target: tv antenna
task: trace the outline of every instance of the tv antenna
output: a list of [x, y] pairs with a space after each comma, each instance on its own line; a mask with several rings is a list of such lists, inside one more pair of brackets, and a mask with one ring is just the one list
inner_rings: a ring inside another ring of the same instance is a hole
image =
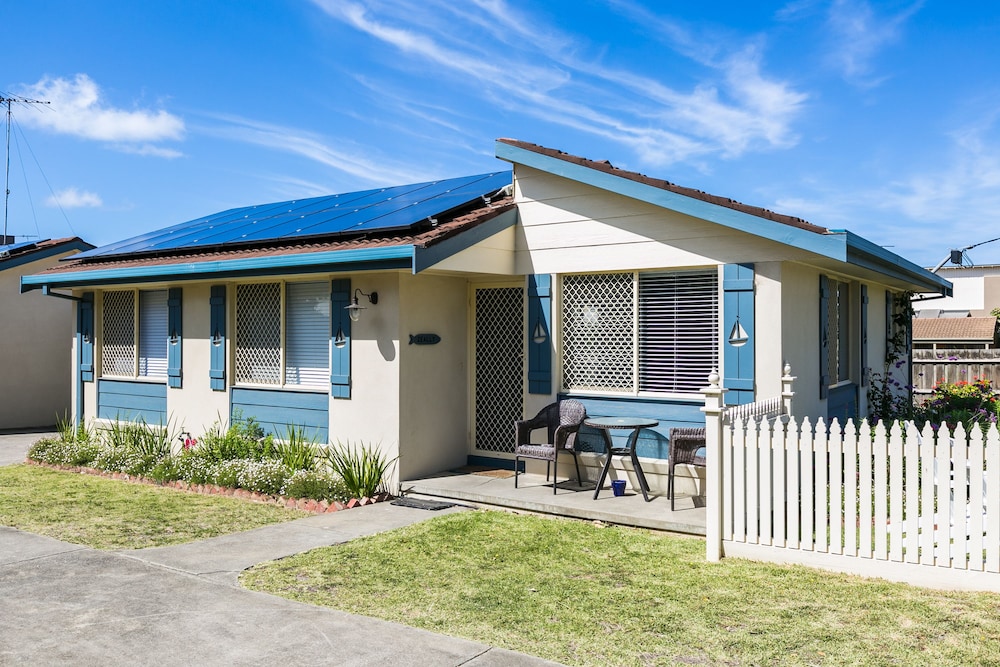
[[1000, 236], [992, 239], [960, 248], [950, 250], [949, 255], [940, 261], [930, 272], [935, 273], [950, 261], [953, 264], [961, 266], [965, 258], [965, 251], [982, 245], [1000, 240]]
[[0, 106], [6, 106], [6, 142], [5, 165], [4, 210], [3, 235], [0, 239], [0, 245], [7, 244], [8, 218], [8, 202], [10, 193], [9, 184], [10, 160], [10, 138], [12, 122], [12, 104], [28, 105], [37, 104], [49, 104], [49, 101], [43, 101], [17, 96], [13, 96], [0, 94]]

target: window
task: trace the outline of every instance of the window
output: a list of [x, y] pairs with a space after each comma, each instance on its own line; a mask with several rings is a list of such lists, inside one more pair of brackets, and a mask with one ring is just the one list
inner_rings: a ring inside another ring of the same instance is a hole
[[621, 273], [564, 276], [562, 286], [562, 316], [563, 388], [572, 391], [604, 391], [620, 393], [693, 393], [703, 388], [710, 371], [718, 366], [719, 332], [718, 278], [716, 270], [654, 273]]
[[852, 352], [851, 319], [851, 284], [830, 278], [828, 283], [829, 295], [826, 304], [827, 312], [826, 316], [828, 348], [827, 358], [828, 376], [832, 385], [851, 380], [851, 356]]
[[103, 296], [103, 338], [101, 358], [103, 375], [121, 377], [167, 377], [168, 321], [168, 290], [143, 291], [127, 290], [106, 291]]
[[238, 285], [236, 291], [235, 380], [239, 383], [326, 387], [330, 384], [330, 328], [331, 314], [330, 285], [325, 282], [304, 283], [261, 283]]

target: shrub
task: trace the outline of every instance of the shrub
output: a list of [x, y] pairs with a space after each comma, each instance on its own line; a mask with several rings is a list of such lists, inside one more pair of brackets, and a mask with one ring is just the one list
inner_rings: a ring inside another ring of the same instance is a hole
[[177, 460], [177, 478], [195, 484], [214, 483], [216, 462], [195, 448], [184, 452]]
[[98, 453], [98, 444], [89, 440], [77, 441], [65, 441], [60, 438], [46, 438], [38, 441], [32, 445], [27, 454], [28, 459], [40, 462], [57, 465], [71, 465], [82, 466], [91, 465]]
[[[272, 495], [280, 495], [290, 474], [289, 470], [281, 463], [277, 461], [252, 461], [248, 460], [237, 462], [241, 464], [237, 470], [237, 486], [244, 489]], [[234, 466], [238, 463], [234, 461]]]
[[929, 422], [936, 427], [946, 425], [953, 430], [961, 422], [968, 431], [974, 423], [985, 427], [997, 422], [998, 410], [1000, 403], [989, 380], [982, 378], [976, 378], [971, 382], [961, 381], [954, 383], [940, 383], [934, 387], [930, 396], [919, 409], [920, 422]]
[[194, 447], [216, 462], [238, 459], [262, 460], [272, 455], [273, 443], [271, 436], [265, 436], [263, 429], [252, 417], [242, 418], [237, 411], [229, 428], [224, 428], [221, 422], [216, 422]]
[[345, 502], [352, 497], [342, 480], [326, 472], [303, 470], [297, 470], [290, 476], [286, 482], [282, 495], [293, 498], [309, 498], [318, 500], [337, 501]]
[[360, 444], [358, 446], [344, 445], [338, 442], [337, 445], [326, 448], [324, 454], [331, 471], [341, 479], [351, 497], [361, 498], [374, 496], [386, 489], [384, 478], [396, 459], [387, 460], [379, 448]]
[[162, 483], [181, 479], [180, 456], [169, 455], [159, 461], [148, 471], [147, 476], [157, 482]]

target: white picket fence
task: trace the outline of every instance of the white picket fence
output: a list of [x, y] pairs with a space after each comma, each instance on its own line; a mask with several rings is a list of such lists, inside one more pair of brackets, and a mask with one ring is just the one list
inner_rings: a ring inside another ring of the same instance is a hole
[[[714, 561], [723, 555], [804, 564], [935, 587], [1000, 591], [1000, 434], [994, 424], [985, 434], [978, 428], [937, 434], [928, 426], [921, 432], [912, 424], [887, 431], [881, 423], [873, 429], [866, 421], [845, 423], [789, 419], [771, 420], [747, 419], [722, 407], [723, 391], [715, 381], [705, 392], [707, 460], [706, 478], [707, 558]], [[790, 379], [786, 371], [785, 400], [791, 402]]]

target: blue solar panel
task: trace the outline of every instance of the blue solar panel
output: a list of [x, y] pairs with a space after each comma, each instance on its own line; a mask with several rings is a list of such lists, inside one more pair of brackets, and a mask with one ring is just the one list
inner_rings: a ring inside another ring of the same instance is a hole
[[75, 255], [74, 259], [90, 257], [183, 250], [238, 244], [355, 234], [372, 231], [384, 232], [407, 229], [426, 220], [442, 215], [493, 194], [512, 182], [511, 171], [506, 171], [451, 179], [231, 209], [128, 239]]
[[28, 241], [26, 242], [16, 243], [12, 244], [0, 245], [0, 258], [11, 255], [23, 250], [33, 248], [37, 243], [32, 241]]

